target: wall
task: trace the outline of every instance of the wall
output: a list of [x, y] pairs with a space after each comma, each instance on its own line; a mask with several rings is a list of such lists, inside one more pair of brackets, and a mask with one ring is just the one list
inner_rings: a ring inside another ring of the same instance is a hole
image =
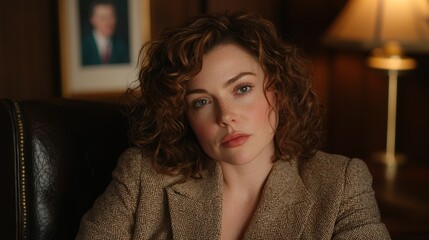
[[59, 95], [59, 66], [58, 62], [59, 56], [59, 50], [57, 16], [57, 5], [55, 0], [40, 0], [36, 1], [26, 0], [16, 0], [12, 1], [0, 1], [0, 98], [13, 98], [17, 99], [40, 98], [54, 97]]
[[157, 38], [162, 30], [166, 27], [177, 25], [187, 18], [198, 14], [204, 12], [204, 1], [200, 0], [177, 0], [173, 1], [169, 0], [153, 0], [149, 3], [151, 4], [152, 34], [153, 38]]

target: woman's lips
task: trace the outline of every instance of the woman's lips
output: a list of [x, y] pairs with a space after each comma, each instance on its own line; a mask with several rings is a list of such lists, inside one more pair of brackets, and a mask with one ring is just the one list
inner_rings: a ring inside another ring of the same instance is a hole
[[228, 148], [232, 148], [237, 147], [245, 143], [248, 139], [250, 135], [244, 134], [228, 134], [230, 135], [226, 135], [222, 140], [221, 145], [224, 147]]

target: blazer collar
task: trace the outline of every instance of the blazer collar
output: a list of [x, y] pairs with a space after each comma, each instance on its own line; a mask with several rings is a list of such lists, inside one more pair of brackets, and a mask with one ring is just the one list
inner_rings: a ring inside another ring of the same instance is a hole
[[251, 221], [245, 234], [244, 239], [298, 239], [303, 231], [308, 218], [309, 214], [314, 202], [310, 194], [307, 190], [299, 174], [297, 160], [292, 160], [288, 162], [278, 160], [274, 165], [265, 185], [259, 205]]
[[[299, 238], [303, 230], [314, 202], [304, 185], [298, 171], [298, 164], [296, 160], [291, 160], [290, 162], [278, 161], [274, 164], [264, 188], [262, 197], [258, 207], [249, 225], [245, 234], [244, 239], [290, 239]], [[167, 188], [168, 201], [174, 239], [192, 239], [196, 237], [195, 233], [199, 233], [198, 239], [220, 239], [221, 226], [222, 194], [223, 188], [222, 177], [222, 172], [218, 163], [201, 179], [190, 180], [184, 183], [173, 185]]]
[[[166, 188], [168, 199], [169, 209], [171, 220], [173, 235], [173, 239], [220, 239], [221, 221], [222, 197], [222, 172], [219, 164], [215, 164], [205, 173], [201, 179], [191, 179], [186, 182], [173, 185]], [[196, 232], [200, 235], [195, 236]]]

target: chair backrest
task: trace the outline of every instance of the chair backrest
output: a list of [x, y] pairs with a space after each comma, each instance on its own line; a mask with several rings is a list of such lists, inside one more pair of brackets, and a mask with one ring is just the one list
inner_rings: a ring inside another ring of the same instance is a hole
[[1, 99], [0, 104], [0, 186], [2, 193], [0, 200], [0, 233], [2, 239], [74, 239], [78, 229], [81, 217], [92, 205], [94, 201], [105, 189], [111, 178], [111, 173], [120, 154], [129, 146], [128, 133], [128, 121], [124, 113], [125, 107], [119, 104], [100, 102], [65, 99], [31, 100], [18, 102], [5, 99]]

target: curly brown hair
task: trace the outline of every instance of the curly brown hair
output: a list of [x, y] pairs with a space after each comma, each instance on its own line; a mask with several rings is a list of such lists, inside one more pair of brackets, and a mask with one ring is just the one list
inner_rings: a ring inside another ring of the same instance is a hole
[[137, 102], [132, 111], [133, 121], [131, 135], [132, 142], [150, 156], [154, 169], [164, 174], [182, 174], [185, 180], [191, 177], [200, 177], [202, 173], [212, 162], [200, 146], [185, 116], [186, 105], [185, 100], [186, 89], [185, 84], [201, 70], [203, 55], [217, 45], [227, 42], [235, 42], [257, 58], [267, 76], [266, 90], [273, 91], [276, 95], [275, 106], [278, 118], [278, 124], [274, 138], [276, 154], [274, 160], [288, 160], [295, 157], [302, 161], [311, 158], [324, 141], [323, 126], [323, 109], [311, 87], [311, 76], [307, 62], [296, 47], [282, 40], [273, 24], [257, 15], [249, 12], [235, 12], [231, 13], [202, 15], [192, 18], [180, 26], [165, 29], [158, 39], [144, 45], [140, 53], [139, 92]]

